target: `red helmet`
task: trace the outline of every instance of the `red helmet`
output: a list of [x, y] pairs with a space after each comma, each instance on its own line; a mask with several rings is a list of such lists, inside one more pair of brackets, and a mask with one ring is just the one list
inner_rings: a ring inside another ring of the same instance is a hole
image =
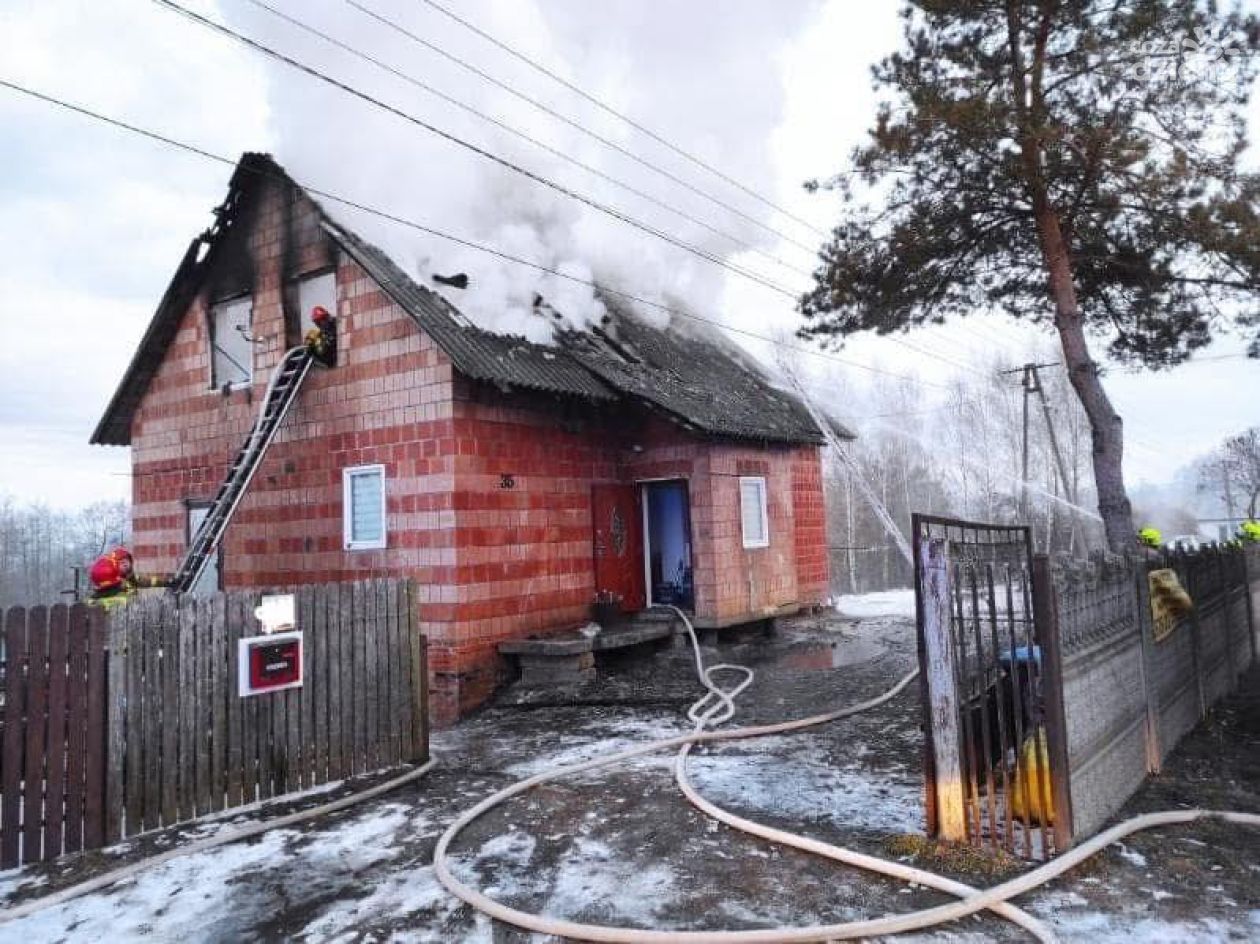
[[99, 557], [90, 568], [89, 577], [93, 588], [98, 592], [111, 590], [120, 587], [124, 582], [125, 576], [114, 553], [114, 552]]
[[329, 311], [322, 306], [315, 306], [312, 311], [312, 321], [317, 325], [321, 325], [327, 321], [331, 320], [332, 316]]
[[134, 561], [131, 552], [123, 546], [119, 546], [112, 550], [108, 556], [114, 560], [119, 568], [124, 577], [129, 576], [134, 568]]

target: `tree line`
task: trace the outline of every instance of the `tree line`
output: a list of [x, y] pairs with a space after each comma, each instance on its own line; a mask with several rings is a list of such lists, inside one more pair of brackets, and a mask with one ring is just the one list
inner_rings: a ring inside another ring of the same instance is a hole
[[[1021, 375], [1004, 373], [1010, 362], [995, 360], [955, 379], [943, 395], [925, 393], [923, 386], [911, 382], [882, 379], [860, 392], [828, 381], [825, 402], [859, 434], [846, 448], [852, 460], [847, 464], [825, 458], [829, 541], [833, 588], [839, 593], [857, 593], [911, 585], [912, 570], [871, 507], [858, 480], [863, 477], [906, 536], [910, 535], [911, 514], [918, 512], [994, 524], [1029, 523], [1037, 551], [1078, 555], [1106, 546], [1091, 471], [1091, 440], [1088, 421], [1061, 366], [1038, 371], [1050, 412], [1050, 426], [1035, 395], [1030, 392], [1028, 406], [1028, 480], [1023, 479], [1025, 394]], [[1057, 441], [1067, 481], [1059, 474], [1050, 429]], [[1034, 352], [1029, 360], [1044, 361], [1047, 351]], [[861, 407], [843, 408], [857, 400]]]
[[22, 504], [12, 496], [0, 494], [0, 608], [18, 605], [48, 604], [71, 600], [75, 582], [74, 568], [80, 568], [79, 589], [86, 594], [88, 568], [103, 551], [129, 540], [130, 510], [126, 501], [97, 502], [76, 510], [60, 510], [41, 504]]

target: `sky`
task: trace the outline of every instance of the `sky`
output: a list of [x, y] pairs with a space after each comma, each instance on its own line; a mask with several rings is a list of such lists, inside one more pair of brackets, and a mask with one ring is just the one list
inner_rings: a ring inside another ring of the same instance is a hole
[[[417, 277], [462, 270], [474, 274], [473, 289], [458, 302], [485, 325], [545, 340], [549, 327], [528, 310], [537, 291], [578, 324], [599, 317], [602, 304], [582, 281], [590, 280], [748, 332], [786, 339], [798, 322], [791, 295], [807, 286], [815, 247], [839, 208], [834, 194], [806, 194], [801, 183], [839, 170], [868, 127], [875, 105], [868, 69], [900, 43], [895, 3], [830, 0], [602, 0], [445, 0], [470, 20], [768, 201], [764, 202], [647, 137], [454, 23], [423, 0], [267, 0], [274, 8], [385, 64], [393, 74], [284, 21], [251, 0], [187, 0], [187, 6], [316, 66], [393, 106], [584, 196], [583, 203], [250, 51], [149, 0], [0, 3], [0, 77], [233, 159], [246, 150], [269, 150], [300, 181], [538, 262], [573, 278], [544, 275], [326, 201], [325, 208], [389, 250]], [[7, 329], [0, 351], [0, 494], [67, 507], [129, 495], [128, 450], [87, 444], [183, 251], [224, 195], [230, 167], [89, 120], [0, 87], [0, 321]], [[1112, 372], [1106, 382], [1131, 435], [1126, 470], [1132, 483], [1166, 481], [1191, 458], [1259, 419], [1260, 364], [1227, 358], [1197, 361], [1163, 374]], [[1049, 337], [989, 316], [890, 339], [856, 338], [838, 356], [851, 362], [936, 383], [979, 376], [996, 359], [1017, 365]], [[797, 362], [843, 375], [846, 400], [829, 405], [861, 431], [861, 384], [879, 374], [803, 353]], [[613, 218], [591, 204], [606, 205], [726, 263], [727, 269]], [[1239, 339], [1224, 339], [1205, 354], [1228, 356], [1244, 349]], [[740, 336], [756, 353], [773, 357], [772, 346]], [[666, 319], [657, 307], [638, 305], [645, 318]], [[495, 85], [453, 60], [459, 59], [497, 80]], [[389, 18], [410, 37], [363, 10]]]

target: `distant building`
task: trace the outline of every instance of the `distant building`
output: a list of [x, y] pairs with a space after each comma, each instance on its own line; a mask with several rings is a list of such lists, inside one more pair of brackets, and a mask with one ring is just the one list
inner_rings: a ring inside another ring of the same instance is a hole
[[499, 642], [574, 627], [588, 619], [597, 591], [618, 596], [628, 611], [667, 601], [692, 611], [701, 626], [724, 626], [794, 611], [825, 599], [828, 579], [819, 430], [798, 400], [774, 386], [731, 346], [617, 316], [600, 331], [564, 334], [550, 347], [479, 330], [441, 295], [416, 283], [381, 251], [338, 224], [267, 155], [243, 156], [213, 228], [190, 245], [91, 441], [132, 447], [134, 551], [142, 572], [169, 571], [177, 564], [252, 422], [274, 365], [301, 338], [315, 304], [336, 313], [339, 341], [338, 366], [312, 371], [229, 528], [205, 586], [265, 588], [383, 576], [414, 577], [422, 627], [429, 638], [435, 716], [447, 721], [482, 702], [505, 675]]

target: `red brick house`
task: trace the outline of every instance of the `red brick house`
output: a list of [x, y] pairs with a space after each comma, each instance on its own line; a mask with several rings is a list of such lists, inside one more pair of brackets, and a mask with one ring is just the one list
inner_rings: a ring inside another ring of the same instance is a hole
[[250, 487], [203, 582], [226, 587], [271, 587], [382, 576], [413, 576], [430, 651], [436, 718], [449, 720], [483, 701], [505, 675], [499, 642], [579, 625], [588, 618], [597, 590], [617, 594], [629, 610], [668, 601], [692, 610], [699, 626], [720, 627], [789, 612], [824, 599], [828, 583], [819, 431], [799, 401], [773, 386], [729, 344], [658, 329], [623, 314], [589, 333], [563, 332], [552, 347], [482, 331], [458, 312], [458, 289], [421, 287], [380, 251], [340, 225], [265, 154], [243, 156], [212, 228], [192, 241], [91, 441], [132, 447], [134, 548], [140, 569], [156, 573], [174, 568], [250, 426], [273, 366], [300, 339], [313, 304], [336, 314], [340, 336], [337, 366], [313, 370]]

